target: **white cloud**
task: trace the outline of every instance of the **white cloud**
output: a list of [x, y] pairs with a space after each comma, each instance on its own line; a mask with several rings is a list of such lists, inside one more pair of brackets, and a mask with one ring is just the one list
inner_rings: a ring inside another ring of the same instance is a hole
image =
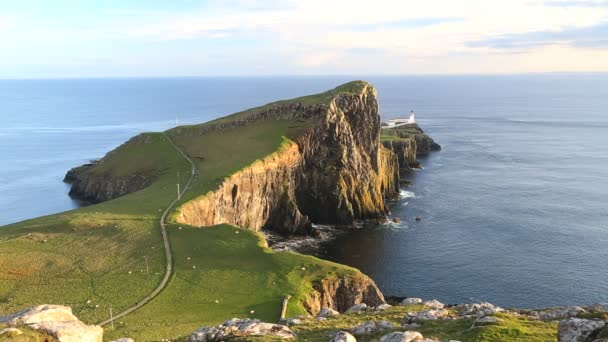
[[[551, 45], [507, 51], [469, 44], [476, 41], [488, 41], [503, 36], [516, 37], [532, 32], [549, 32], [595, 25], [608, 19], [608, 8], [597, 6], [557, 6], [542, 0], [462, 0], [378, 0], [374, 1], [350, 0], [263, 1], [259, 0], [232, 0], [212, 3], [206, 7], [165, 13], [158, 11], [140, 12], [115, 8], [105, 11], [101, 21], [85, 29], [52, 25], [33, 20], [0, 19], [0, 36], [16, 56], [35, 56], [33, 51], [24, 46], [40, 46], [40, 58], [67, 52], [52, 50], [53, 46], [85, 57], [92, 52], [81, 47], [106, 41], [106, 49], [96, 49], [108, 60], [124, 58], [125, 52], [116, 47], [118, 42], [154, 46], [173, 43], [171, 55], [159, 49], [158, 64], [164, 57], [166, 74], [186, 68], [179, 55], [197, 55], [202, 47], [222, 57], [200, 59], [206, 64], [192, 62], [192, 74], [214, 70], [220, 73], [244, 72], [275, 73], [467, 73], [584, 70], [608, 70], [608, 60], [604, 49], [590, 49], [574, 44], [558, 47]], [[253, 60], [259, 66], [249, 68]], [[171, 62], [181, 65], [172, 69]], [[149, 56], [141, 56], [142, 63]]]

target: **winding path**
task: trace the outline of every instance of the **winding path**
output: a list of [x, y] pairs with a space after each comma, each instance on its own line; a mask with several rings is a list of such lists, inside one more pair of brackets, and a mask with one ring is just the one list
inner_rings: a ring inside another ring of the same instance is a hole
[[166, 259], [166, 272], [160, 284], [148, 295], [141, 300], [136, 304], [113, 316], [97, 324], [103, 326], [109, 324], [113, 320], [120, 318], [140, 308], [149, 302], [159, 294], [166, 286], [171, 276], [173, 267], [172, 255], [171, 248], [167, 233], [166, 224], [166, 218], [180, 198], [189, 188], [197, 172], [196, 166], [190, 157], [187, 156], [186, 153], [177, 146], [165, 132], [163, 134], [167, 140], [177, 152], [183, 156], [191, 165], [191, 174], [185, 186], [181, 191], [178, 197], [175, 198], [164, 211], [160, 219], [160, 223]]

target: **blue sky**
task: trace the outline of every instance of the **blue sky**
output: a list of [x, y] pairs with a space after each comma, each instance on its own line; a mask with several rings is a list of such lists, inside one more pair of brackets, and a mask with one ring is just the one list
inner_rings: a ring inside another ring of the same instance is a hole
[[0, 78], [99, 77], [288, 75], [348, 74], [483, 74], [537, 72], [608, 71], [608, 0], [461, 0], [429, 0], [425, 1], [389, 0], [360, 1], [333, 0], [284, 1], [280, 0], [172, 1], [149, 0], [134, 1], [2, 0], [0, 4]]

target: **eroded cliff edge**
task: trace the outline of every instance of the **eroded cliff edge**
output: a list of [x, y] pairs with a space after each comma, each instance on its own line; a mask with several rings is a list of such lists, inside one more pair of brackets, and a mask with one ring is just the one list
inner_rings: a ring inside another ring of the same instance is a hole
[[[380, 143], [380, 122], [375, 88], [364, 82], [356, 92], [336, 94], [326, 105], [299, 105], [296, 110], [291, 107], [280, 110], [273, 108], [266, 110], [278, 114], [287, 112], [291, 115], [271, 115], [257, 112], [255, 120], [271, 120], [294, 119], [307, 120], [309, 126], [296, 137], [286, 141], [279, 151], [249, 166], [227, 178], [218, 189], [182, 205], [175, 216], [177, 222], [198, 226], [204, 226], [227, 223], [255, 230], [264, 228], [287, 234], [305, 234], [311, 232], [312, 223], [346, 225], [362, 219], [382, 218], [387, 213], [386, 200], [397, 196], [399, 184], [399, 165], [397, 156]], [[231, 125], [223, 125], [223, 129], [232, 129]]]
[[[359, 81], [350, 83], [316, 96], [314, 102], [307, 98], [284, 101], [239, 113], [202, 125], [177, 127], [151, 140], [148, 133], [134, 138], [110, 153], [97, 163], [71, 170], [65, 177], [74, 182], [71, 194], [98, 203], [145, 188], [162, 174], [164, 158], [156, 157], [166, 135], [202, 165], [210, 161], [187, 144], [216, 133], [226, 145], [231, 132], [264, 122], [285, 122], [289, 126], [297, 126], [296, 133], [285, 134], [282, 145], [274, 151], [223, 177], [212, 190], [182, 204], [171, 218], [177, 222], [195, 226], [207, 226], [224, 223], [254, 230], [269, 229], [288, 235], [313, 233], [312, 223], [349, 225], [358, 220], [384, 218], [388, 210], [386, 201], [399, 195], [399, 170], [415, 166], [422, 146], [432, 146], [422, 131], [413, 136], [394, 136], [390, 145], [382, 137], [376, 90], [368, 83]], [[377, 305], [384, 302], [382, 294], [373, 281], [361, 273], [341, 277], [328, 277], [315, 282], [309, 298], [303, 302], [312, 314], [322, 307], [330, 307], [342, 311], [354, 304], [364, 302], [369, 305]], [[138, 163], [131, 159], [140, 155], [143, 150], [154, 151], [154, 155], [147, 153]], [[128, 173], [120, 168], [126, 163], [130, 165]], [[149, 144], [158, 144], [155, 148], [145, 147]]]

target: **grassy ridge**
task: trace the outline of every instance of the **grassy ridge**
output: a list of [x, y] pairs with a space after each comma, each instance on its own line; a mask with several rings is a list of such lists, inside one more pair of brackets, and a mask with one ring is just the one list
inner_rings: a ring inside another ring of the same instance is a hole
[[[116, 149], [89, 172], [95, 175], [123, 176], [135, 173], [152, 173], [157, 177], [153, 184], [142, 190], [108, 202], [5, 226], [0, 228], [0, 315], [14, 312], [26, 307], [44, 303], [70, 305], [77, 316], [87, 323], [97, 322], [108, 317], [109, 307], [116, 313], [137, 302], [157, 286], [166, 270], [159, 224], [160, 215], [176, 195], [175, 182], [185, 183], [191, 172], [189, 164], [170, 144], [163, 133], [148, 133]], [[254, 309], [256, 317], [274, 321], [279, 314], [281, 300], [286, 293], [294, 296], [289, 308], [290, 315], [304, 313], [300, 301], [311, 288], [311, 282], [324, 276], [357, 272], [351, 268], [292, 253], [273, 253], [261, 245], [259, 236], [249, 231], [234, 232], [238, 228], [221, 226], [209, 229], [173, 228], [169, 233], [175, 256], [175, 273], [169, 285], [154, 301], [127, 317], [116, 333], [108, 332], [108, 337], [123, 332], [138, 340], [155, 339], [159, 336], [173, 337], [188, 333], [201, 325], [214, 324], [232, 316], [242, 316]], [[308, 122], [269, 120], [218, 132], [208, 132], [202, 135], [166, 133], [196, 161], [199, 171], [182, 203], [215, 189], [223, 179], [261, 158], [273, 153], [308, 126]], [[326, 103], [338, 93], [359, 91], [366, 83], [356, 82], [322, 94], [291, 100], [308, 104]], [[266, 106], [219, 119], [227, 121], [266, 107]], [[200, 264], [196, 271], [186, 261], [188, 256]], [[198, 126], [181, 127], [185, 134]]]
[[288, 311], [289, 316], [305, 314], [301, 301], [309, 294], [311, 282], [333, 275], [356, 274], [356, 270], [309, 256], [292, 253], [277, 253], [265, 247], [262, 238], [256, 232], [227, 225], [221, 225], [203, 229], [174, 225], [169, 230], [175, 258], [175, 273], [168, 287], [149, 304], [121, 320], [114, 331], [106, 330], [107, 337], [131, 336], [139, 340], [162, 340], [187, 335], [202, 325], [217, 324], [231, 317], [250, 317], [270, 321], [277, 321], [280, 315], [281, 303], [285, 295], [293, 295]]

